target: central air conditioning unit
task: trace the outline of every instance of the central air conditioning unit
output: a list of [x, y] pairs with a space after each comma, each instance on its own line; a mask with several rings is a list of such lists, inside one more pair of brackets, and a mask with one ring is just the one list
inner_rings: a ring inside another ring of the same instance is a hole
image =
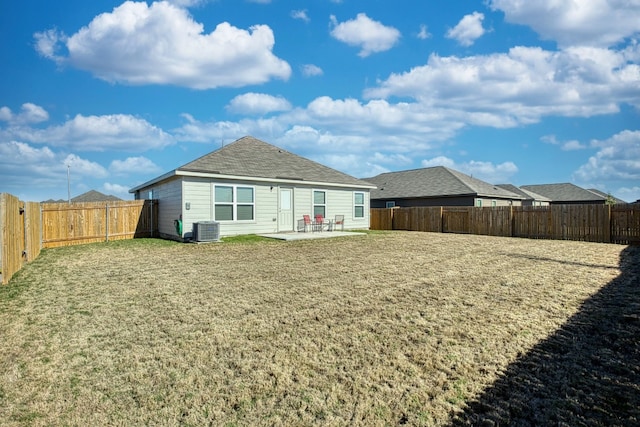
[[193, 224], [192, 240], [196, 242], [211, 242], [218, 241], [220, 237], [220, 226], [219, 222], [213, 221], [201, 221]]

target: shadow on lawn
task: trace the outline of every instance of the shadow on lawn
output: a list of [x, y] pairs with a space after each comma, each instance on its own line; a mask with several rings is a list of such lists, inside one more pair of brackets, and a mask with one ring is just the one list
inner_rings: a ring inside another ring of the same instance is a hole
[[640, 426], [640, 247], [626, 247], [620, 256], [621, 274], [583, 304], [579, 312], [572, 316], [561, 329], [537, 345], [507, 368], [504, 374], [477, 399], [469, 403], [465, 411], [452, 419], [451, 426], [479, 425], [487, 426], [500, 425], [535, 426], [550, 425], [583, 426]]

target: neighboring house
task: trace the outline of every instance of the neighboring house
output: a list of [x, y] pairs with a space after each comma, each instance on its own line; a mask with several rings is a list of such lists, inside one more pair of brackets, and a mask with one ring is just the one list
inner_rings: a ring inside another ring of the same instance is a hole
[[94, 190], [91, 190], [87, 192], [73, 198], [71, 200], [72, 203], [93, 202], [118, 201], [122, 201], [122, 199], [112, 195], [107, 195]]
[[534, 192], [550, 199], [552, 204], [605, 204], [607, 198], [585, 189], [570, 183], [558, 183], [556, 184], [528, 185], [520, 186], [521, 189]]
[[385, 173], [364, 180], [376, 185], [377, 189], [371, 191], [371, 208], [422, 206], [477, 206], [481, 207], [502, 206], [519, 206], [525, 197], [443, 166]]
[[521, 204], [523, 206], [549, 206], [551, 201], [550, 199], [534, 192], [519, 188], [514, 185], [510, 184], [499, 184], [497, 186], [506, 190], [520, 195], [524, 197]]
[[[106, 195], [95, 190], [91, 190], [71, 199], [70, 203], [96, 202], [119, 201], [123, 200], [113, 195]], [[50, 199], [43, 202], [44, 203], [67, 203], [70, 201], [60, 199], [56, 200]]]
[[[220, 236], [261, 233], [290, 232], [296, 230], [298, 222], [305, 215], [321, 214], [328, 219], [334, 219], [336, 215], [344, 215], [344, 229], [369, 229], [370, 192], [375, 186], [252, 137], [247, 136], [130, 190], [137, 199], [153, 198], [159, 200], [159, 232], [162, 237], [176, 239], [191, 239], [194, 222], [218, 221]], [[182, 220], [182, 233], [178, 236], [175, 220]]]
[[604, 198], [609, 201], [609, 204], [627, 204], [627, 202], [616, 197], [610, 194], [608, 194], [596, 189], [588, 189], [588, 191], [592, 192]]

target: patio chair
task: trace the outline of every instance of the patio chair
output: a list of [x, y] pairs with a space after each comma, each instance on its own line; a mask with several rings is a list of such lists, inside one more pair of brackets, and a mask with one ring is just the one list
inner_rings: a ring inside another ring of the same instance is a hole
[[336, 215], [335, 218], [333, 225], [334, 230], [335, 228], [336, 230], [339, 225], [341, 227], [341, 231], [344, 231], [344, 215]]
[[330, 222], [325, 221], [325, 220], [322, 214], [316, 214], [314, 218], [315, 218], [314, 225], [314, 230], [317, 231], [323, 231], [323, 227], [326, 226], [329, 231], [330, 227]]
[[306, 232], [310, 229], [313, 231], [314, 224], [313, 224], [309, 215], [303, 215], [303, 219], [302, 220], [298, 220], [298, 232], [302, 231]]

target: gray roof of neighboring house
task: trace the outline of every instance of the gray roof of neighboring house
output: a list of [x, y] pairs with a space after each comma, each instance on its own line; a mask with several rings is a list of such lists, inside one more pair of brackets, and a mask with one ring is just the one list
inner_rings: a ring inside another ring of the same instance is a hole
[[[71, 199], [70, 201], [74, 203], [94, 202], [115, 201], [122, 201], [122, 199], [112, 195], [107, 195], [99, 192], [95, 190], [91, 190], [86, 192]], [[56, 200], [50, 199], [43, 202], [44, 203], [66, 203], [69, 201], [60, 199]]]
[[496, 186], [520, 195], [524, 197], [524, 200], [532, 200], [544, 202], [550, 202], [551, 200], [544, 196], [528, 190], [516, 187], [515, 185], [509, 184], [500, 184]]
[[528, 185], [521, 186], [522, 189], [535, 192], [549, 198], [553, 202], [601, 202], [607, 198], [603, 197], [585, 189], [570, 183], [558, 183], [556, 184]]
[[219, 149], [192, 161], [178, 168], [171, 172], [130, 190], [132, 192], [172, 176], [193, 173], [264, 179], [282, 181], [336, 184], [364, 188], [373, 188], [372, 184], [300, 156], [250, 136], [245, 136]]
[[626, 204], [627, 202], [612, 195], [603, 192], [597, 189], [587, 189], [587, 190], [592, 192], [603, 197], [603, 198], [608, 199], [610, 195], [611, 197], [616, 204]]
[[84, 193], [71, 199], [71, 202], [79, 203], [82, 202], [93, 202], [114, 201], [122, 201], [122, 199], [112, 195], [107, 195], [94, 190], [89, 191]]
[[425, 198], [432, 198], [456, 196], [476, 196], [520, 200], [525, 198], [520, 195], [443, 166], [384, 173], [371, 178], [364, 178], [379, 187], [371, 192], [371, 199]]

